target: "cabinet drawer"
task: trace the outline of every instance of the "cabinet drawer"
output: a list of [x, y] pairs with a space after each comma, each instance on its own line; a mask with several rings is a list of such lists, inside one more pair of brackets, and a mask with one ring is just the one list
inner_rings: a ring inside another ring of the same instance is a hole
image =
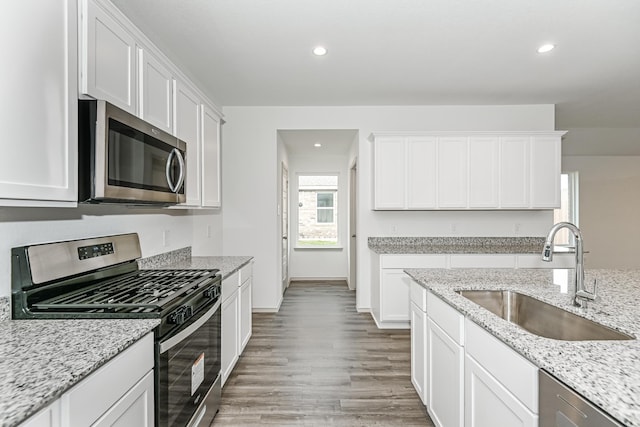
[[534, 413], [538, 413], [538, 368], [504, 343], [468, 319], [465, 321], [466, 339], [466, 352], [528, 408]]
[[240, 276], [239, 272], [237, 271], [230, 276], [222, 280], [222, 301], [225, 301], [235, 293], [237, 292], [240, 284], [239, 280]]
[[252, 268], [253, 262], [251, 261], [240, 269], [239, 276], [240, 274], [240, 280], [239, 278], [240, 284], [241, 284], [245, 283], [252, 275]]
[[450, 268], [515, 268], [515, 255], [485, 255], [481, 254], [461, 255], [453, 254], [450, 258]]
[[410, 298], [413, 303], [417, 306], [417, 308], [424, 312], [428, 311], [427, 310], [427, 290], [413, 280], [410, 280]]
[[380, 255], [380, 268], [398, 268], [402, 269], [409, 268], [446, 268], [446, 255], [433, 255], [415, 254], [413, 255]]
[[427, 298], [427, 309], [428, 317], [434, 322], [458, 344], [463, 346], [464, 340], [464, 316], [458, 311], [430, 292], [429, 291]]

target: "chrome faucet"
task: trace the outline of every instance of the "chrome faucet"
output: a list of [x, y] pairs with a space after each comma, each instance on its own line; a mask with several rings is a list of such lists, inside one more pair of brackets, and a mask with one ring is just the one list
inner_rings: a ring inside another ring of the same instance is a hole
[[594, 280], [594, 288], [593, 292], [586, 291], [584, 280], [583, 247], [583, 239], [579, 228], [573, 224], [568, 222], [561, 222], [554, 225], [549, 232], [545, 241], [542, 254], [542, 260], [549, 262], [553, 260], [554, 239], [557, 232], [562, 228], [566, 228], [574, 235], [576, 247], [575, 252], [576, 256], [575, 277], [575, 288], [574, 305], [578, 307], [586, 307], [587, 301], [593, 301], [596, 297], [596, 283]]

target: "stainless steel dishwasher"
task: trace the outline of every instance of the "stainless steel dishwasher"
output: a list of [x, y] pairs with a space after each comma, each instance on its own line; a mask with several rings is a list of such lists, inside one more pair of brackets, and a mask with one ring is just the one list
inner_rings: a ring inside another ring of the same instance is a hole
[[539, 427], [625, 427], [613, 419], [608, 415], [575, 392], [544, 371], [539, 370]]

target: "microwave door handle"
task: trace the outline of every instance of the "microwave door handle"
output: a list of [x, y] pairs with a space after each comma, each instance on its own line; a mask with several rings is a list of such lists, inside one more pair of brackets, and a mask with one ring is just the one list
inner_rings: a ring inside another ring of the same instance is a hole
[[170, 190], [175, 193], [176, 192], [176, 188], [173, 183], [171, 179], [171, 167], [173, 160], [174, 156], [176, 155], [177, 149], [174, 148], [170, 153], [167, 159], [166, 164], [165, 171], [167, 183], [169, 187]]
[[182, 154], [178, 149], [174, 149], [179, 165], [179, 174], [178, 181], [173, 191], [177, 193], [181, 187], [184, 182], [185, 176], [185, 162], [184, 158]]

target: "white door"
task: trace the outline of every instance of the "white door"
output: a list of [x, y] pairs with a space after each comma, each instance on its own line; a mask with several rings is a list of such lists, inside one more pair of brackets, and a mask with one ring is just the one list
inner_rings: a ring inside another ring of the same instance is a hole
[[350, 192], [349, 229], [350, 236], [349, 257], [349, 289], [353, 290], [356, 289], [357, 271], [357, 229], [356, 225], [357, 203], [357, 165], [355, 162], [350, 171]]
[[288, 203], [289, 199], [288, 190], [289, 186], [288, 171], [283, 162], [282, 167], [282, 191], [281, 197], [282, 215], [282, 292], [283, 294], [289, 284], [288, 271], [288, 256], [289, 252], [288, 233], [289, 226], [288, 211]]

